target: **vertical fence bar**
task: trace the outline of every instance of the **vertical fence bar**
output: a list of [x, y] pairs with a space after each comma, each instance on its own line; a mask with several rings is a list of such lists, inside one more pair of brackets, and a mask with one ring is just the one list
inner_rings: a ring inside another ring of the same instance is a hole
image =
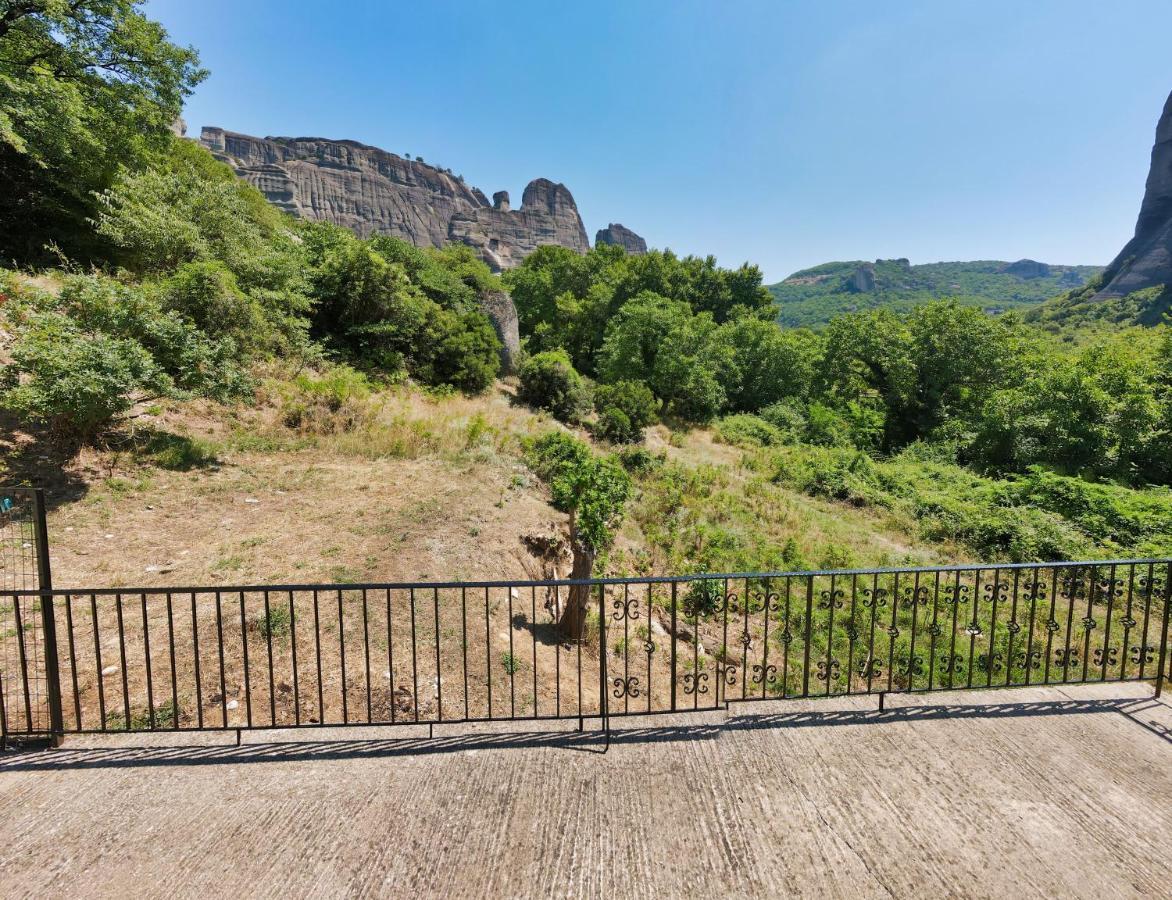
[[[440, 622], [439, 609], [438, 588], [433, 588], [433, 607], [436, 633], [435, 640], [437, 719], [443, 721], [442, 686], [443, 680], [442, 675], [440, 645]], [[512, 640], [512, 628], [510, 620], [510, 649]]]
[[677, 708], [677, 589], [678, 585], [674, 580], [671, 584], [671, 603], [670, 622], [671, 626], [670, 645], [670, 709], [674, 712]]
[[196, 593], [192, 592], [190, 596], [192, 624], [192, 631], [195, 681], [198, 728], [203, 729], [204, 725], [199, 640], [199, 628], [197, 614], [197, 602]]
[[153, 685], [151, 658], [147, 595], [144, 591], [141, 595], [141, 605], [143, 629], [145, 673], [146, 677], [148, 723], [150, 730], [154, 730], [156, 726]]
[[242, 656], [244, 675], [244, 688], [246, 704], [246, 722], [248, 727], [252, 728], [252, 711], [249, 655], [248, 644], [248, 632], [246, 616], [245, 594], [242, 590], [239, 595], [242, 648]]
[[1166, 671], [1170, 616], [1172, 612], [1172, 562], [1166, 568], [1164, 588], [1164, 605], [1158, 661], [1158, 669], [1155, 690], [1155, 695], [1158, 699], [1162, 693]]
[[50, 716], [50, 727], [54, 744], [59, 745], [64, 736], [64, 726], [56, 634], [53, 589], [46, 514], [45, 491], [38, 488], [33, 491], [33, 508], [34, 542], [36, 547], [38, 584], [41, 609], [47, 696]]

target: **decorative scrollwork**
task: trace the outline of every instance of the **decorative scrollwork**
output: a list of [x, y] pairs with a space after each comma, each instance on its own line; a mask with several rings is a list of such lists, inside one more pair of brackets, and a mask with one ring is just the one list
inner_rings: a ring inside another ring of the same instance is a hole
[[1017, 619], [1011, 619], [1007, 624], [1007, 630], [1010, 634], [1015, 635], [1019, 633], [1022, 629], [1022, 625], [1015, 620]]
[[890, 625], [886, 630], [886, 632], [893, 641], [901, 634], [900, 629], [894, 625]]
[[1086, 583], [1083, 575], [1076, 569], [1064, 573], [1059, 580], [1059, 593], [1063, 596], [1071, 600], [1076, 600], [1086, 598]]
[[724, 683], [728, 686], [735, 686], [737, 683], [738, 669], [735, 664], [726, 664], [722, 669], [721, 673]]
[[817, 678], [820, 680], [831, 680], [836, 681], [840, 679], [840, 662], [836, 659], [827, 660], [822, 659], [818, 661]]
[[708, 673], [703, 672], [699, 673], [685, 673], [683, 679], [683, 687], [685, 695], [698, 694], [704, 694], [708, 693], [708, 688], [706, 685], [709, 679]]
[[970, 590], [970, 586], [966, 584], [953, 585], [946, 585], [944, 589], [945, 598], [945, 602], [950, 605], [959, 605], [967, 602]]
[[1131, 652], [1130, 658], [1133, 663], [1140, 664], [1146, 664], [1154, 661], [1154, 655], [1156, 648], [1151, 645], [1145, 645], [1141, 646], [1133, 646], [1130, 648]]
[[771, 664], [766, 666], [756, 663], [753, 667], [753, 675], [752, 679], [753, 683], [758, 684], [767, 681], [776, 681], [777, 667]]
[[1045, 623], [1045, 628], [1048, 633], [1052, 635], [1060, 631], [1062, 626], [1053, 617]]
[[922, 585], [917, 587], [909, 586], [905, 587], [903, 593], [904, 595], [901, 604], [903, 608], [909, 609], [917, 605], [923, 606], [928, 604], [930, 592], [928, 587]]
[[1118, 660], [1119, 648], [1115, 647], [1109, 647], [1105, 648], [1095, 648], [1094, 659], [1095, 664], [1101, 666], [1105, 664], [1108, 666], [1113, 666], [1117, 664]]
[[939, 668], [942, 674], [953, 674], [963, 672], [963, 668], [964, 658], [958, 654], [946, 654], [940, 659]]
[[630, 697], [636, 697], [640, 696], [639, 679], [636, 675], [625, 678], [617, 677], [613, 679], [613, 684], [614, 688], [613, 695], [615, 698]]
[[1086, 616], [1081, 621], [1083, 629], [1088, 632], [1094, 630], [1097, 626], [1097, 622], [1092, 616]]
[[1123, 596], [1126, 583], [1122, 579], [1102, 578], [1097, 583], [1098, 588], [1094, 602], [1097, 604], [1104, 604], [1113, 598], [1119, 598]]
[[743, 631], [739, 639], [739, 641], [747, 654], [752, 645], [752, 638], [748, 631]]
[[1064, 648], [1059, 648], [1054, 651], [1054, 663], [1058, 666], [1073, 666], [1078, 664], [1080, 656], [1078, 648], [1072, 648], [1068, 650]]
[[983, 630], [979, 622], [975, 619], [966, 626], [964, 630], [966, 634], [973, 638], [979, 637], [983, 634]]
[[758, 611], [763, 610], [767, 610], [771, 612], [778, 612], [781, 608], [780, 602], [781, 598], [780, 594], [776, 592], [764, 592], [758, 591], [749, 593], [750, 598], [753, 602], [753, 608]]
[[736, 592], [729, 592], [720, 598], [717, 604], [717, 612], [723, 612], [736, 613], [740, 611], [740, 598]]
[[1129, 615], [1128, 615], [1122, 619], [1120, 623], [1124, 628], [1129, 630], [1136, 627], [1138, 623], [1136, 619]]
[[1016, 655], [1015, 662], [1019, 667], [1028, 670], [1034, 670], [1042, 667], [1042, 654], [1040, 650], [1032, 650], [1027, 653], [1024, 651]]
[[931, 637], [936, 638], [943, 634], [943, 629], [937, 623], [933, 622], [927, 629], [927, 632]]
[[985, 673], [996, 672], [1002, 669], [1002, 653], [993, 653], [992, 655], [988, 654], [981, 654], [977, 656], [976, 666], [978, 670]]
[[784, 645], [787, 646], [793, 642], [794, 638], [793, 632], [787, 627], [786, 629], [781, 632], [778, 636], [779, 641]]
[[915, 677], [925, 675], [925, 668], [923, 658], [917, 655], [901, 661], [900, 674], [905, 677]]
[[823, 610], [836, 609], [841, 609], [843, 605], [844, 592], [838, 588], [834, 590], [823, 590], [821, 593], [822, 600], [818, 603], [818, 608]]
[[656, 650], [656, 646], [654, 642], [649, 638], [644, 642], [644, 649], [645, 653], [649, 655], [653, 654]]
[[1036, 577], [1022, 584], [1023, 594], [1023, 598], [1031, 603], [1038, 600], [1044, 600], [1047, 595], [1047, 586], [1045, 582], [1039, 578]]
[[857, 640], [859, 636], [859, 630], [855, 625], [853, 621], [850, 621], [844, 630], [845, 634], [849, 641], [853, 642]]
[[882, 668], [880, 662], [874, 659], [861, 661], [857, 670], [860, 677], [870, 679], [877, 678], [882, 676]]
[[989, 582], [984, 585], [983, 590], [986, 595], [986, 601], [1002, 602], [1008, 599], [1008, 592], [1010, 585], [1006, 582], [1000, 580], [995, 582]]
[[625, 619], [632, 620], [636, 620], [640, 618], [640, 612], [638, 604], [638, 598], [630, 598], [628, 599], [618, 599], [614, 600], [612, 618], [617, 621], [621, 621]]
[[863, 591], [864, 598], [862, 602], [864, 607], [869, 608], [876, 608], [886, 606], [888, 593], [887, 589], [879, 587], [877, 588], [865, 588]]

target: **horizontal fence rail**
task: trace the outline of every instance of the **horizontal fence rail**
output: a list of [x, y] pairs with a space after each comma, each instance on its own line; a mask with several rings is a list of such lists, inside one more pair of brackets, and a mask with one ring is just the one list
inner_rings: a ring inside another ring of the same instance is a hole
[[[1167, 672], [1172, 560], [1119, 561], [511, 582], [296, 585], [69, 590], [21, 589], [0, 590], [0, 622], [4, 623], [0, 708], [4, 734], [206, 730], [596, 718], [717, 709], [734, 702], [1038, 685], [1154, 680], [1158, 691]], [[584, 623], [570, 635], [559, 626], [575, 603], [584, 608]], [[54, 666], [32, 637], [36, 628], [55, 636]], [[54, 696], [61, 702], [56, 728], [45, 713]]]

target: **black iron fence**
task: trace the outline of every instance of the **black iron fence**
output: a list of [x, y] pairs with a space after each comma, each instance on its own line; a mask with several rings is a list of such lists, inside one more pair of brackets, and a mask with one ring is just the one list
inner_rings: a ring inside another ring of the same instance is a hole
[[[1038, 685], [1153, 680], [1158, 693], [1167, 674], [1172, 560], [1115, 561], [554, 581], [53, 590], [48, 585], [0, 591], [4, 630], [3, 719], [5, 734], [145, 731], [598, 718], [715, 709], [734, 702]], [[571, 596], [588, 604], [584, 633], [568, 641], [557, 625]], [[40, 621], [41, 638], [31, 641], [28, 623]]]

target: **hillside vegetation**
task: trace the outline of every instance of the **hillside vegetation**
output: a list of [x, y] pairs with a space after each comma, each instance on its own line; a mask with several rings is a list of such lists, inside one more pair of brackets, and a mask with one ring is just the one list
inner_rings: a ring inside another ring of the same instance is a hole
[[791, 327], [822, 327], [837, 315], [881, 307], [904, 313], [921, 304], [945, 298], [992, 312], [1027, 309], [1085, 283], [1103, 270], [1094, 266], [1052, 266], [1025, 260], [1014, 263], [995, 261], [950, 262], [910, 265], [906, 259], [832, 262], [797, 272], [768, 288], [776, 303], [778, 322]]
[[[0, 141], [26, 178], [3, 204], [36, 212], [27, 231], [0, 233], [0, 406], [4, 411], [4, 478], [51, 483], [64, 580], [150, 581], [182, 566], [187, 581], [493, 577], [561, 573], [674, 573], [971, 559], [1026, 560], [1172, 552], [1172, 340], [1166, 327], [1103, 328], [1070, 342], [1009, 315], [991, 316], [978, 307], [1026, 302], [1019, 294], [993, 298], [998, 273], [970, 273], [963, 290], [988, 292], [981, 302], [907, 300], [908, 309], [870, 308], [835, 316], [821, 330], [782, 327], [759, 269], [657, 251], [634, 257], [607, 245], [582, 254], [545, 245], [499, 279], [463, 245], [428, 251], [385, 236], [362, 239], [339, 227], [290, 219], [197, 145], [172, 136], [166, 127], [201, 76], [195, 52], [178, 49], [127, 0], [34, 8], [0, 31], [7, 97]], [[478, 298], [503, 288], [512, 293], [525, 355], [517, 378], [500, 380], [500, 345]], [[81, 152], [110, 128], [136, 132], [115, 165]], [[135, 61], [110, 74], [103, 61], [124, 39]], [[58, 193], [68, 185], [87, 186], [66, 205]], [[38, 127], [49, 112], [62, 118], [56, 129]], [[61, 66], [42, 66], [45, 52], [62, 56]], [[77, 153], [62, 153], [59, 140], [78, 141]]]

